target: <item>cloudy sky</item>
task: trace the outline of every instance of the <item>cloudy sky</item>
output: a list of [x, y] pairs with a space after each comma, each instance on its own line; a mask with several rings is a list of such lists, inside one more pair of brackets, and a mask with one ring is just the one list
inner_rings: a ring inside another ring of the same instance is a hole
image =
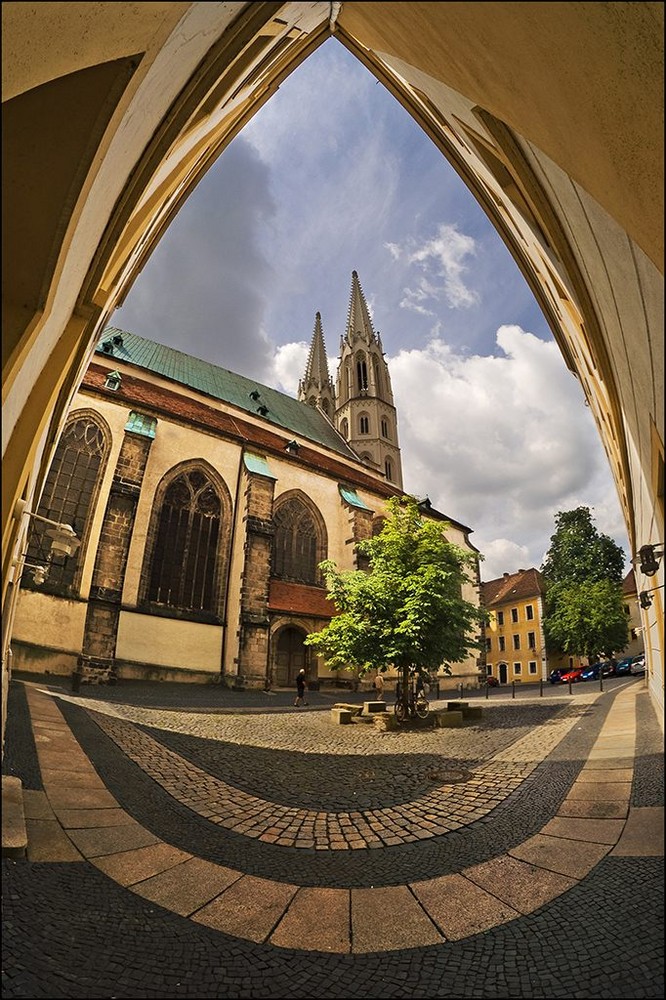
[[176, 217], [112, 323], [295, 395], [307, 358], [317, 310], [320, 314], [333, 376], [347, 316], [352, 271], [356, 269], [389, 363], [398, 415], [405, 490], [429, 498], [437, 509], [474, 529], [471, 539], [483, 554], [482, 579], [541, 564], [554, 528], [554, 513], [581, 505], [592, 507], [596, 525], [629, 552], [615, 488], [594, 422], [575, 378], [568, 372], [533, 296], [492, 225], [459, 178], [406, 112], [335, 39], [330, 39], [296, 71], [219, 158]]

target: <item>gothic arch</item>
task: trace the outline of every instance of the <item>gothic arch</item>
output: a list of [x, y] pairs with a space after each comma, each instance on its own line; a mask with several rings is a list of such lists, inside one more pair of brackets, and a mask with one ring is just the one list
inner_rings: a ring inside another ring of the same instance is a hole
[[225, 482], [205, 459], [191, 459], [180, 463], [168, 470], [159, 482], [153, 498], [140, 581], [139, 604], [179, 616], [192, 614], [217, 620], [222, 619], [229, 565], [233, 508], [230, 494]]
[[[92, 526], [112, 443], [112, 432], [106, 420], [96, 411], [90, 408], [81, 408], [70, 414], [58, 442], [36, 513], [42, 517], [72, 526], [81, 542], [77, 552], [71, 557], [51, 555], [46, 533], [48, 525], [38, 520], [33, 520], [28, 539], [26, 562], [32, 564], [49, 564], [49, 574], [45, 583], [39, 586], [40, 590], [65, 596], [74, 596], [79, 593]], [[25, 572], [21, 586], [33, 589], [32, 574]]]
[[275, 527], [271, 564], [271, 576], [288, 581], [320, 586], [322, 581], [319, 565], [326, 557], [328, 545], [325, 521], [315, 504], [300, 490], [292, 490], [280, 495], [275, 502], [273, 516]]

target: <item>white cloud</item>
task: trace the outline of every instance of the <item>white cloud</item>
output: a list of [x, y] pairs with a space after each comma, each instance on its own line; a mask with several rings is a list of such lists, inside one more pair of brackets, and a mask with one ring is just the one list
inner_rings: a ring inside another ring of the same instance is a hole
[[465, 284], [464, 275], [468, 268], [467, 260], [476, 254], [476, 243], [472, 237], [460, 232], [456, 224], [441, 223], [438, 227], [436, 235], [419, 244], [411, 237], [403, 247], [393, 243], [384, 243], [394, 260], [403, 258], [411, 265], [416, 265], [421, 273], [418, 278], [416, 288], [407, 288], [401, 306], [425, 312], [424, 301], [438, 302], [442, 297], [451, 309], [467, 308], [479, 303], [479, 293]]
[[[481, 571], [484, 579], [541, 563], [554, 527], [554, 513], [580, 505], [609, 507], [607, 521], [612, 522], [613, 486], [597, 432], [576, 380], [567, 369], [554, 342], [547, 343], [515, 326], [499, 328], [496, 342], [504, 356], [467, 356], [434, 339], [425, 350], [404, 350], [389, 361], [398, 415], [405, 490], [429, 497], [439, 510], [474, 529], [473, 541], [488, 558]], [[616, 520], [611, 535], [622, 544], [621, 524]], [[511, 565], [498, 565], [503, 555]]]

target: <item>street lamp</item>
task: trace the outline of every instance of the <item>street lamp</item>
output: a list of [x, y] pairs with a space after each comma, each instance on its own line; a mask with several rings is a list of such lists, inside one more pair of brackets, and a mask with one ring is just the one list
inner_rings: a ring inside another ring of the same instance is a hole
[[44, 534], [50, 538], [50, 555], [61, 555], [70, 557], [74, 555], [81, 543], [72, 526], [67, 524], [44, 517], [27, 510], [27, 504], [25, 500], [18, 500], [14, 512], [15, 519], [19, 520], [24, 514], [31, 518], [50, 525]]
[[649, 577], [653, 576], [657, 573], [661, 559], [664, 554], [664, 542], [660, 542], [652, 544], [647, 544], [640, 547], [638, 557], [633, 562], [639, 562], [639, 567], [642, 574]]

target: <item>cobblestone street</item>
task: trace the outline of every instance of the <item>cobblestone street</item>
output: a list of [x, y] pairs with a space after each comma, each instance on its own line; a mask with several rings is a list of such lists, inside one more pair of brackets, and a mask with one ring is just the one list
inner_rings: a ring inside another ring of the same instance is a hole
[[191, 692], [97, 689], [73, 694], [64, 685], [12, 682], [4, 771], [22, 779], [28, 836], [27, 859], [4, 860], [4, 997], [655, 997], [663, 995], [663, 744], [661, 730], [644, 686], [633, 680], [609, 689], [527, 698], [495, 697], [459, 729], [421, 729], [381, 732], [371, 724], [333, 725], [329, 709], [339, 695], [315, 695], [307, 711], [291, 708], [292, 694]]

